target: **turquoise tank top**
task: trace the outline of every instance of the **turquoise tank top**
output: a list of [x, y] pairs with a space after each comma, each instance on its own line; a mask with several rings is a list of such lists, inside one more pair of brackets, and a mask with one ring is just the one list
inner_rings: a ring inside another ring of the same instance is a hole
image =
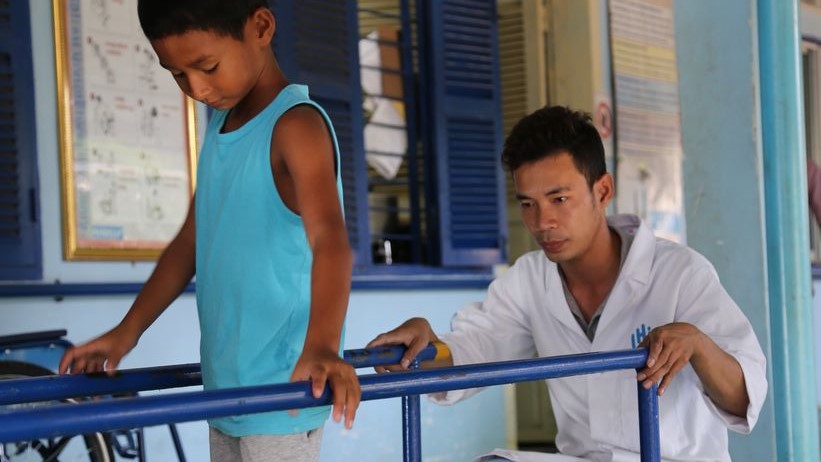
[[[309, 318], [312, 256], [301, 217], [292, 212], [282, 201], [275, 186], [270, 159], [272, 133], [279, 117], [294, 106], [306, 104], [315, 107], [325, 119], [334, 143], [337, 171], [337, 189], [341, 201], [342, 189], [338, 143], [330, 120], [324, 110], [309, 98], [307, 86], [289, 85], [259, 114], [232, 132], [220, 133], [228, 111], [216, 111], [209, 122], [198, 164], [195, 205], [197, 302], [201, 334], [200, 348], [204, 389], [217, 389], [287, 382], [303, 347]], [[231, 437], [256, 434], [291, 434], [318, 428], [328, 417], [329, 407], [300, 409], [298, 416], [291, 416], [286, 411], [244, 415], [210, 420], [210, 424]]]

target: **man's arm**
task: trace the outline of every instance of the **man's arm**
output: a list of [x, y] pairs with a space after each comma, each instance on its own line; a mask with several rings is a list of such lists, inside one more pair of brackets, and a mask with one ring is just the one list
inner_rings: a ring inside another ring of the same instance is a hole
[[381, 334], [367, 345], [376, 346], [400, 344], [409, 347], [399, 365], [377, 368], [377, 371], [406, 369], [409, 363], [424, 347], [433, 342], [441, 342], [447, 345], [452, 356], [424, 363], [422, 367], [443, 367], [464, 364], [531, 358], [536, 352], [532, 322], [527, 310], [534, 305], [533, 298], [542, 294], [537, 290], [532, 294], [533, 280], [540, 280], [544, 277], [543, 269], [534, 264], [534, 260], [525, 258], [519, 260], [507, 271], [491, 283], [485, 301], [481, 303], [471, 303], [461, 308], [451, 320], [451, 331], [438, 337], [424, 318], [412, 318], [391, 331]]
[[[720, 411], [726, 413], [722, 420], [735, 431], [748, 432], [755, 423], [766, 395], [766, 360], [749, 321], [721, 284], [717, 273], [710, 262], [695, 251], [689, 249], [670, 256], [662, 271], [675, 273], [671, 287], [674, 298], [669, 301], [676, 305], [674, 323], [654, 328], [641, 345], [650, 348], [647, 368], [639, 372], [639, 378], [647, 388], [653, 382], [660, 383], [660, 394], [664, 391], [675, 375], [689, 363], [696, 374], [707, 398]], [[732, 420], [731, 416], [740, 417], [743, 421]]]
[[[411, 318], [398, 327], [388, 332], [379, 335], [365, 346], [369, 348], [390, 345], [405, 345], [407, 349], [398, 365], [376, 366], [375, 371], [380, 372], [403, 370], [408, 369], [410, 363], [425, 347], [434, 342], [441, 342], [432, 329], [428, 321], [422, 318]], [[420, 365], [424, 368], [433, 367], [449, 367], [454, 365], [452, 356], [449, 354], [444, 357], [425, 362]]]
[[142, 334], [182, 291], [192, 278], [195, 272], [195, 207], [193, 196], [186, 218], [179, 232], [163, 252], [154, 270], [124, 318], [117, 326], [105, 334], [85, 344], [69, 349], [61, 360], [59, 368], [60, 373], [96, 372], [116, 369], [122, 357], [134, 347]]
[[[291, 377], [292, 381], [312, 379], [314, 396], [321, 396], [326, 381], [330, 382], [333, 393], [333, 416], [336, 421], [340, 420], [344, 411], [346, 427], [351, 428], [361, 395], [357, 377], [353, 368], [339, 357], [342, 328], [347, 310], [353, 261], [336, 186], [335, 155], [333, 144], [323, 117], [313, 107], [301, 106], [287, 111], [278, 121], [273, 144], [282, 158], [287, 176], [291, 178], [295, 195], [296, 208], [303, 221], [309, 246], [313, 255], [311, 275], [311, 301], [309, 322], [303, 351]], [[276, 153], [272, 146], [272, 162]]]
[[744, 376], [740, 365], [736, 359], [721, 348], [708, 336], [690, 323], [672, 323], [653, 329], [639, 346], [649, 348], [647, 367], [638, 373], [637, 378], [647, 390], [655, 383], [659, 383], [659, 395], [663, 394], [670, 382], [681, 369], [690, 363], [701, 381], [705, 392], [717, 406], [728, 412], [741, 417], [746, 416], [749, 400]]

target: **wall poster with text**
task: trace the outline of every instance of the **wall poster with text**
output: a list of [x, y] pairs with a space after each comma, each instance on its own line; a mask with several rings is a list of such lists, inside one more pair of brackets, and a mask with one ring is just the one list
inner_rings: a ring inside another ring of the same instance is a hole
[[161, 67], [155, 54], [139, 25], [136, 0], [53, 0], [61, 164], [64, 255], [68, 260], [154, 260], [176, 234], [185, 218], [195, 186], [196, 139], [194, 102], [183, 95], [168, 72]]
[[610, 31], [614, 86], [617, 197], [616, 208], [619, 213], [633, 213], [641, 217], [654, 231], [656, 235], [679, 242], [685, 241], [681, 128], [673, 11], [673, 0], [609, 0]]

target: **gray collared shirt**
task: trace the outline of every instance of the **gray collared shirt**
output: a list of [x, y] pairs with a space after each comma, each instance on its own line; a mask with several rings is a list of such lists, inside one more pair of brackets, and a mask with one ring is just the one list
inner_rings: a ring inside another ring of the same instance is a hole
[[[601, 315], [609, 297], [609, 295], [604, 299], [591, 318], [590, 323], [586, 322], [576, 301], [568, 287], [563, 273], [559, 270], [560, 277], [564, 294], [571, 312], [576, 320], [591, 342], [594, 340], [596, 331]], [[619, 271], [623, 266], [635, 236], [624, 229], [617, 227], [610, 226], [610, 228], [617, 233], [621, 242]]]

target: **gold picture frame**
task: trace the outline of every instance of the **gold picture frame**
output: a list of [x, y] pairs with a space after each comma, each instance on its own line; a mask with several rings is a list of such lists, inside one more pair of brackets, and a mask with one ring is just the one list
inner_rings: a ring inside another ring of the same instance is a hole
[[52, 0], [53, 10], [60, 158], [64, 256], [65, 260], [155, 260], [174, 236], [185, 218], [195, 187], [196, 157], [196, 113], [194, 101], [184, 96], [165, 70], [160, 67], [156, 56], [141, 31], [137, 16], [136, 0], [121, 2], [91, 2], [83, 0]]

